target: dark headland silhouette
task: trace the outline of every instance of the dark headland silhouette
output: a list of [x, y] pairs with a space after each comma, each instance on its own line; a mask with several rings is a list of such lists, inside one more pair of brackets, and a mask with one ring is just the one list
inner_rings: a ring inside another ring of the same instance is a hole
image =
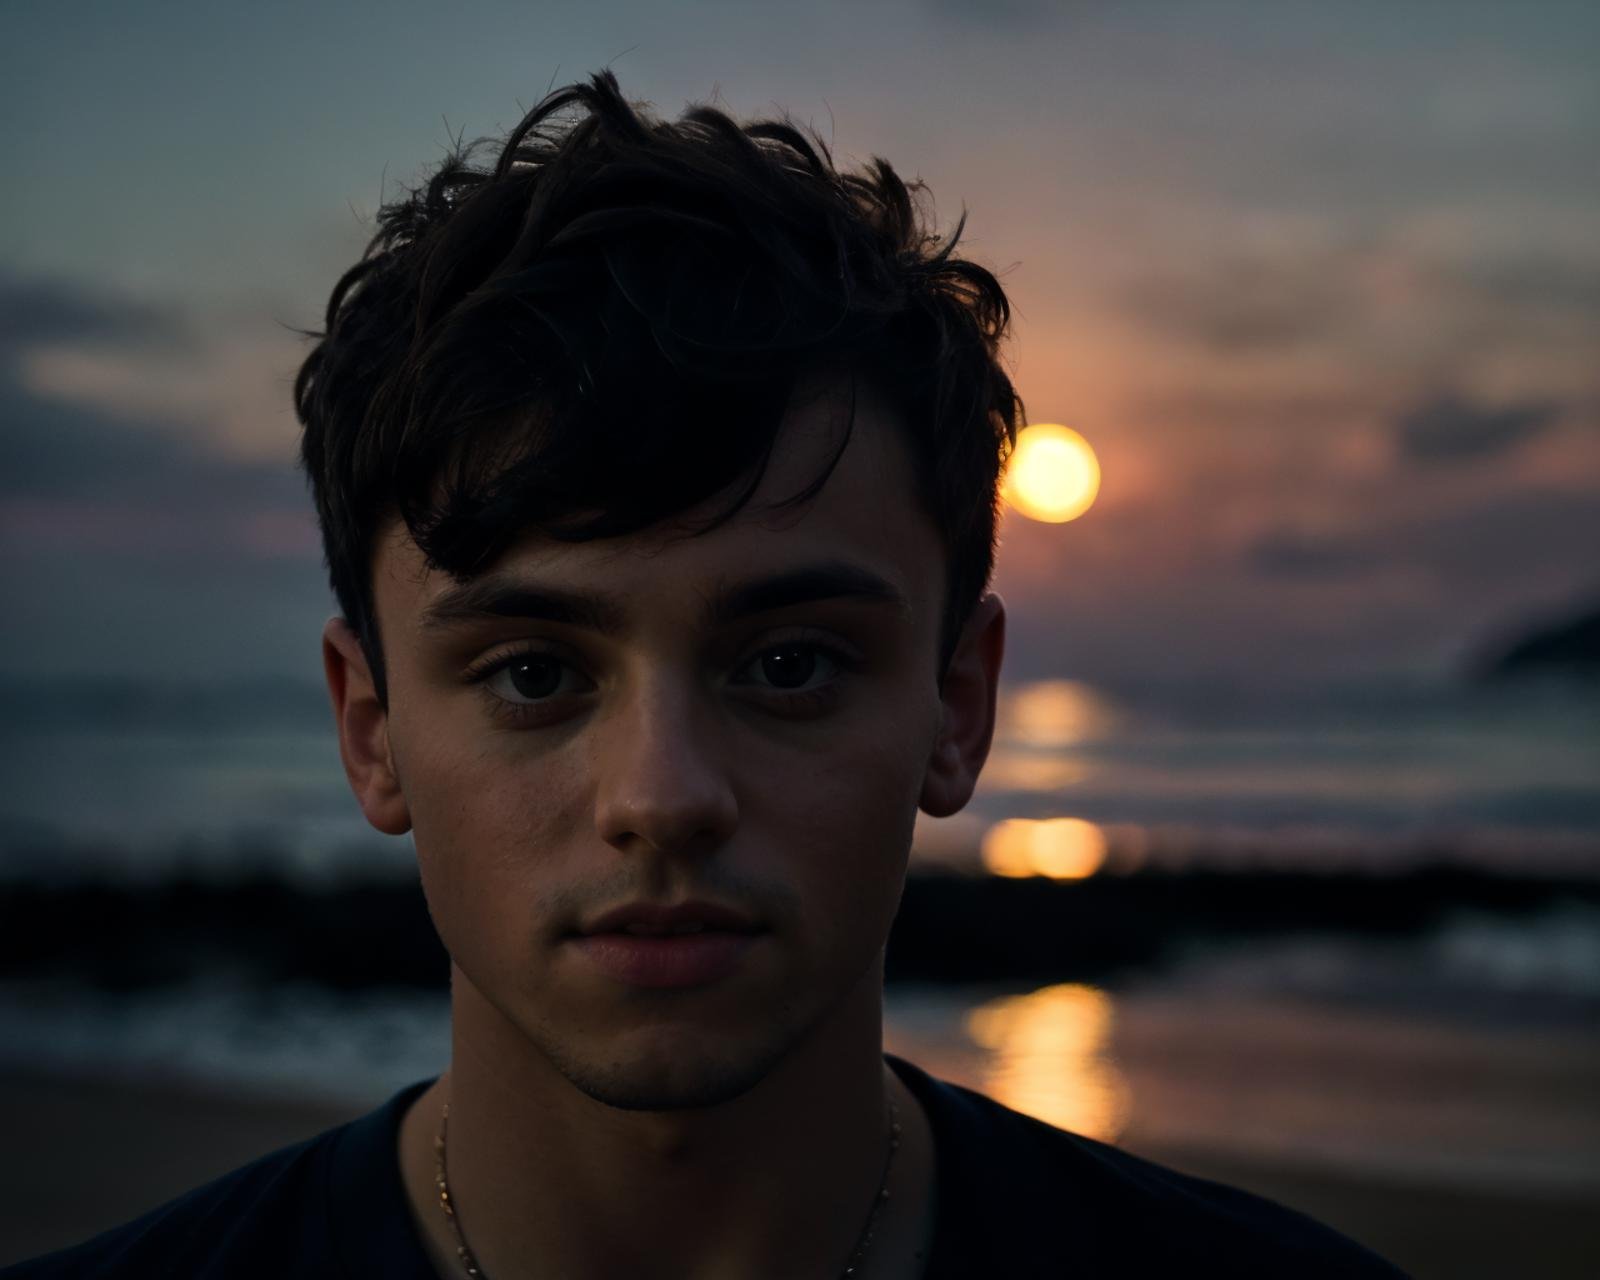
[[1480, 680], [1497, 682], [1530, 675], [1557, 675], [1600, 679], [1600, 602], [1576, 616], [1539, 627], [1486, 653], [1475, 666], [1475, 675]]

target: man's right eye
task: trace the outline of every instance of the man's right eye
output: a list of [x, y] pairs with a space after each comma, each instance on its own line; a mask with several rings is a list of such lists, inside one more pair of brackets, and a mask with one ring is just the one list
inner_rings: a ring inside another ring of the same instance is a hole
[[513, 707], [530, 706], [553, 698], [561, 694], [585, 692], [592, 686], [576, 669], [560, 659], [545, 653], [525, 652], [503, 658], [494, 663], [488, 671], [474, 678], [495, 698]]

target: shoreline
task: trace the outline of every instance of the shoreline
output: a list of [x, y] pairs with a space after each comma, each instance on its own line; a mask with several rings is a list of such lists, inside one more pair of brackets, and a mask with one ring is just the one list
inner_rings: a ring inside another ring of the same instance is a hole
[[[302, 1140], [362, 1113], [360, 1107], [246, 1096], [220, 1089], [8, 1070], [0, 1075], [4, 1127], [12, 1141], [0, 1204], [0, 1267], [90, 1237], [270, 1150]], [[1129, 1150], [1181, 1170], [1241, 1187], [1307, 1213], [1370, 1247], [1420, 1279], [1506, 1276], [1565, 1278], [1600, 1274], [1600, 1223], [1586, 1194], [1508, 1188], [1477, 1189], [1379, 1177], [1247, 1157], [1210, 1148], [1129, 1144]]]

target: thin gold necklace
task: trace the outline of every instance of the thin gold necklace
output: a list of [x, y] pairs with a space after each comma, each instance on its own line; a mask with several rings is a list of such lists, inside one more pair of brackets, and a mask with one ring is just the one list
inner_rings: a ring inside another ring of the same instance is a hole
[[[447, 1100], [442, 1109], [439, 1129], [435, 1141], [436, 1165], [436, 1182], [441, 1210], [449, 1223], [457, 1245], [456, 1252], [466, 1275], [477, 1280], [487, 1280], [466, 1241], [464, 1233], [457, 1218], [446, 1175], [446, 1151], [449, 1105]], [[881, 1207], [890, 1197], [888, 1184], [901, 1133], [897, 1107], [891, 1094], [887, 1099], [889, 1110], [888, 1150], [881, 1180], [863, 1229], [841, 1275], [841, 1280], [849, 1280], [860, 1275], [859, 1267], [873, 1237], [873, 1230]]]

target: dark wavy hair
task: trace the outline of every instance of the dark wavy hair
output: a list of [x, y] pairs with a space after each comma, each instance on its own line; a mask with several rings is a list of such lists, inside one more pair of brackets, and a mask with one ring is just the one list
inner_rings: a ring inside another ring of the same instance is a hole
[[[841, 368], [888, 398], [911, 448], [919, 499], [946, 541], [948, 563], [941, 633], [941, 671], [993, 569], [999, 475], [1023, 412], [998, 355], [1010, 308], [994, 274], [952, 254], [963, 226], [942, 239], [929, 228], [922, 183], [906, 184], [882, 158], [857, 171], [839, 172], [823, 140], [785, 118], [740, 124], [710, 105], [693, 106], [671, 123], [627, 102], [609, 70], [547, 95], [503, 141], [458, 144], [425, 182], [379, 210], [377, 231], [360, 261], [339, 279], [293, 390], [302, 432], [301, 458], [317, 508], [332, 588], [371, 665], [380, 701], [388, 702], [372, 582], [377, 533], [398, 516], [431, 566], [460, 581], [482, 572], [529, 530], [572, 542], [628, 534], [727, 494], [703, 532], [742, 509], [762, 479], [788, 399], [807, 373]], [[795, 503], [814, 497], [838, 461], [836, 454]]]

